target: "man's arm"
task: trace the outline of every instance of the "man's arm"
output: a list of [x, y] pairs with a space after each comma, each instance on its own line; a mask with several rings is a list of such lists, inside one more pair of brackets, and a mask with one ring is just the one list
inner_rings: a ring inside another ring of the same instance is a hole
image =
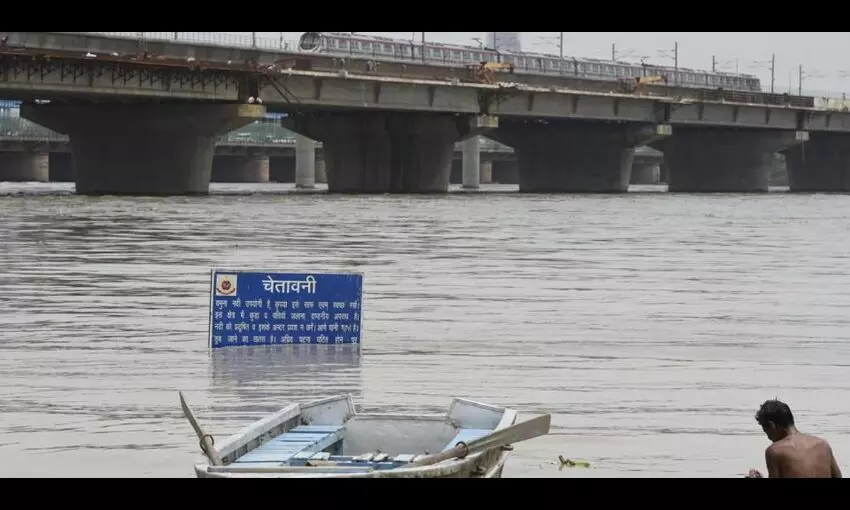
[[829, 449], [831, 461], [831, 478], [842, 478], [842, 474], [839, 467], [836, 459], [830, 446]]
[[782, 478], [781, 474], [780, 463], [780, 458], [778, 453], [776, 449], [770, 447], [765, 450], [765, 458], [766, 464], [768, 471], [768, 478]]

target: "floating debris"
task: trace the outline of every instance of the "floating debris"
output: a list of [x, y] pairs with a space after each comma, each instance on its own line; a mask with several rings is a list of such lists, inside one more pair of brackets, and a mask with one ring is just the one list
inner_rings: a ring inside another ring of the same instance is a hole
[[581, 460], [573, 460], [564, 458], [562, 455], [559, 455], [558, 458], [560, 462], [560, 467], [580, 467], [589, 468], [591, 464], [587, 461]]

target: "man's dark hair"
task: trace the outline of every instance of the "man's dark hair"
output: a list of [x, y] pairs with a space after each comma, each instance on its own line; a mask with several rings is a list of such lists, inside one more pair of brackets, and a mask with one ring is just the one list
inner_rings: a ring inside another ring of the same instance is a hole
[[771, 422], [779, 427], [786, 428], [794, 425], [794, 417], [788, 405], [775, 399], [766, 401], [762, 404], [755, 417], [758, 423], [763, 427], [767, 425], [767, 422]]

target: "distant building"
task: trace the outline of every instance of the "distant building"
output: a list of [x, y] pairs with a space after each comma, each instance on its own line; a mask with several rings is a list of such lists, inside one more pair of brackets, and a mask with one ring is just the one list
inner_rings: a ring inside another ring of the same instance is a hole
[[488, 32], [486, 38], [486, 47], [498, 50], [504, 50], [514, 52], [521, 52], [521, 37], [519, 32]]

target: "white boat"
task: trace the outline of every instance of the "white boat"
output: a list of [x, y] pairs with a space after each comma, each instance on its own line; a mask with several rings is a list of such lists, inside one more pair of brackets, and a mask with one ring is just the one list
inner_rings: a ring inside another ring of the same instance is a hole
[[181, 394], [181, 404], [187, 417], [201, 440], [201, 446], [210, 462], [193, 466], [196, 474], [200, 478], [301, 478], [305, 477], [338, 478], [500, 478], [513, 443], [548, 433], [550, 422], [549, 414], [516, 424], [516, 410], [454, 397], [445, 414], [429, 415], [357, 413], [350, 395], [337, 396], [301, 404], [294, 403], [248, 426], [216, 446], [198, 424]]

